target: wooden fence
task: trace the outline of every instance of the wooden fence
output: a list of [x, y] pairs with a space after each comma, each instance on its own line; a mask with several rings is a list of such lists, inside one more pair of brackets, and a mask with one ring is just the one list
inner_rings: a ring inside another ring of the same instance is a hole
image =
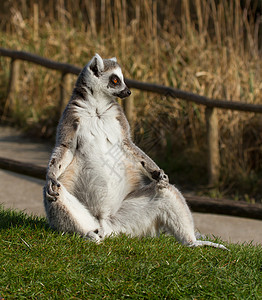
[[[140, 82], [135, 80], [127, 79], [126, 80], [127, 85], [131, 88], [152, 92], [171, 97], [181, 99], [201, 105], [206, 106], [206, 115], [208, 155], [208, 166], [209, 184], [214, 185], [218, 182], [220, 171], [219, 136], [219, 131], [217, 113], [217, 109], [226, 109], [245, 112], [262, 113], [262, 105], [245, 103], [237, 101], [217, 100], [173, 88], [155, 84]], [[0, 56], [5, 56], [11, 58], [10, 67], [10, 75], [8, 89], [8, 93], [9, 103], [13, 103], [14, 99], [14, 95], [18, 92], [17, 89], [19, 77], [19, 64], [20, 60], [31, 62], [41, 66], [61, 72], [60, 91], [59, 112], [60, 114], [68, 100], [64, 88], [66, 85], [67, 87], [68, 74], [73, 74], [78, 75], [82, 69], [70, 64], [57, 62], [52, 60], [41, 57], [37, 55], [22, 51], [17, 51], [6, 49], [0, 47]], [[128, 119], [132, 125], [133, 113], [133, 98], [124, 101], [124, 109]]]

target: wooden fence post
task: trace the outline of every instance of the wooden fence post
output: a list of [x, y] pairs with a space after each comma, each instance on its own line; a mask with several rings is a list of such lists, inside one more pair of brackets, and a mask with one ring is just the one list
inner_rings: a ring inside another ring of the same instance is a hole
[[218, 126], [217, 109], [212, 107], [206, 107], [205, 113], [206, 117], [207, 133], [208, 158], [208, 174], [209, 184], [210, 186], [214, 186], [218, 183], [219, 179], [220, 171], [220, 164], [219, 143], [219, 130]]
[[19, 77], [20, 61], [16, 59], [12, 59], [10, 65], [10, 73], [8, 90], [7, 94], [7, 98], [6, 109], [8, 106], [12, 109], [14, 108], [15, 104], [16, 97], [18, 93], [18, 81]]
[[58, 106], [58, 113], [59, 117], [60, 117], [64, 110], [66, 105], [69, 100], [70, 94], [71, 93], [70, 86], [69, 73], [62, 73], [61, 77], [60, 86], [60, 98]]

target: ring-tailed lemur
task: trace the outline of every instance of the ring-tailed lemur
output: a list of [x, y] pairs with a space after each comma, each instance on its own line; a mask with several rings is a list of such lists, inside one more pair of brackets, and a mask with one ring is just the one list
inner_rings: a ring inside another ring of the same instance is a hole
[[120, 105], [116, 101], [116, 97], [127, 98], [131, 93], [124, 81], [121, 69], [115, 58], [102, 59], [97, 53], [84, 68], [78, 78], [71, 98], [61, 117], [57, 130], [56, 144], [49, 162], [44, 190], [44, 203], [47, 216], [50, 226], [58, 230], [66, 232], [75, 232], [97, 242], [112, 234], [125, 233], [132, 236], [157, 235], [161, 229], [171, 234], [184, 245], [191, 246], [199, 246], [206, 245], [226, 249], [223, 245], [197, 240], [195, 235], [192, 215], [182, 195], [174, 186], [170, 184], [167, 176], [151, 159], [132, 142], [130, 135], [129, 125]]

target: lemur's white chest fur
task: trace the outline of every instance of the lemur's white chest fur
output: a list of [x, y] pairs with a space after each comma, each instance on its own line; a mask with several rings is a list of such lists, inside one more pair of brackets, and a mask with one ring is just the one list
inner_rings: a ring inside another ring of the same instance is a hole
[[114, 103], [107, 103], [101, 101], [96, 103], [96, 105], [93, 105], [88, 102], [82, 104], [83, 108], [77, 114], [80, 120], [79, 133], [80, 139], [83, 138], [86, 142], [88, 146], [86, 148], [87, 154], [91, 155], [90, 151], [94, 150], [99, 155], [100, 152], [103, 155], [109, 151], [112, 147], [122, 141], [121, 127], [117, 118], [119, 113]]
[[[86, 166], [78, 175], [80, 179], [76, 189], [78, 194], [80, 190], [82, 194], [82, 201], [95, 213], [99, 215], [104, 214], [113, 213], [118, 210], [122, 199], [130, 192], [126, 174], [126, 164], [124, 163], [126, 156], [121, 147], [123, 137], [121, 125], [117, 119], [119, 112], [117, 105], [113, 102], [108, 103], [105, 98], [99, 100], [90, 97], [89, 101], [81, 104], [81, 109], [78, 109], [76, 116], [80, 119], [78, 131], [78, 146], [76, 152], [76, 159], [79, 164]], [[104, 211], [100, 210], [102, 206]], [[100, 203], [103, 202], [103, 207]], [[106, 205], [107, 201], [109, 205]]]

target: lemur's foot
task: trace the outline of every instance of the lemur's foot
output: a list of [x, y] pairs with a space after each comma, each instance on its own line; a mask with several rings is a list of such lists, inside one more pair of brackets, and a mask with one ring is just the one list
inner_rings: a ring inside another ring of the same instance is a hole
[[103, 229], [99, 228], [101, 229], [97, 229], [93, 231], [88, 232], [85, 236], [85, 238], [98, 244], [103, 241], [104, 237], [104, 233]]
[[45, 191], [46, 196], [49, 201], [56, 201], [58, 196], [59, 196], [59, 190], [61, 185], [60, 184], [57, 180], [49, 178], [47, 181]]
[[222, 249], [225, 250], [230, 251], [230, 250], [226, 248], [226, 247], [221, 244], [214, 243], [209, 241], [205, 241], [197, 240], [195, 242], [187, 246], [190, 247], [194, 247], [205, 246], [209, 246]]

